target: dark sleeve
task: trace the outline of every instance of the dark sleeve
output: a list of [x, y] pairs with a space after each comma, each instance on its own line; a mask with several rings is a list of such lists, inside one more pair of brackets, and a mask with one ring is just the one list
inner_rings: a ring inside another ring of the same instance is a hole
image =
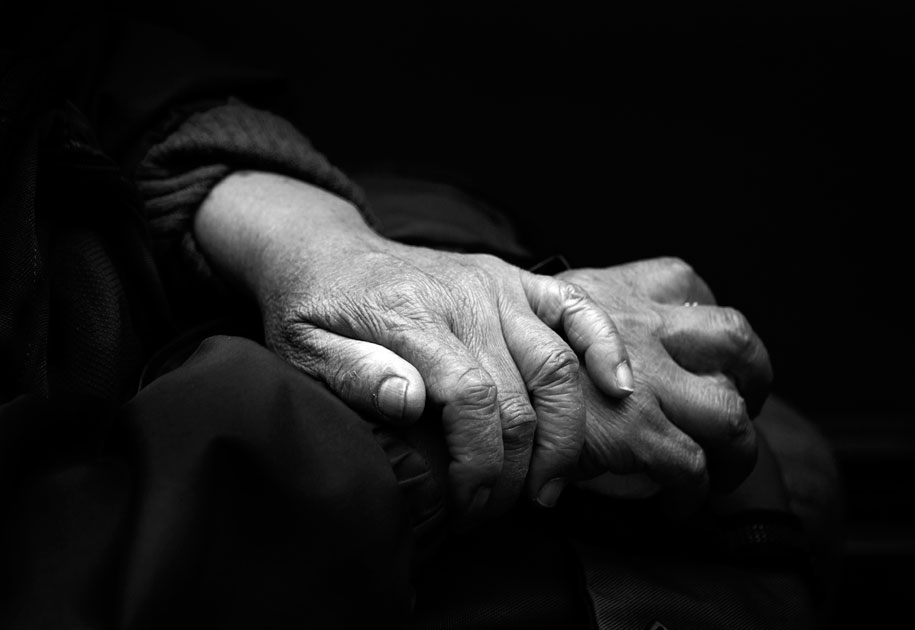
[[136, 168], [135, 181], [148, 221], [157, 257], [167, 258], [168, 267], [181, 266], [187, 276], [182, 283], [215, 282], [205, 258], [196, 245], [192, 228], [192, 220], [197, 209], [215, 185], [235, 170], [258, 170], [282, 174], [316, 185], [353, 203], [371, 222], [361, 190], [333, 165], [286, 119], [269, 111], [253, 107], [235, 98], [229, 98], [225, 102], [187, 116], [179, 127], [160, 142], [151, 146]]
[[314, 184], [353, 203], [373, 225], [361, 189], [311, 144], [301, 129], [290, 121], [301, 117], [290, 109], [286, 77], [209, 50], [190, 37], [172, 30], [132, 20], [112, 18], [109, 26], [112, 36], [97, 84], [87, 106], [104, 149], [115, 158], [134, 183], [147, 220], [154, 256], [180, 321], [181, 311], [198, 313], [191, 318], [209, 317], [202, 305], [234, 298], [231, 291], [213, 275], [195, 243], [192, 228], [193, 214], [211, 190], [225, 177], [236, 170], [260, 170], [283, 174]]

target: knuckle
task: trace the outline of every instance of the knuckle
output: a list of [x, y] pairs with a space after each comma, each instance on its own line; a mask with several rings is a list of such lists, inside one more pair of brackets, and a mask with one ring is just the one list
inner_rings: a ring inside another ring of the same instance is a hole
[[488, 411], [496, 411], [498, 389], [491, 377], [480, 367], [466, 369], [457, 379], [458, 393], [459, 398], [464, 404], [473, 408]]
[[543, 358], [538, 374], [534, 380], [534, 386], [548, 383], [554, 385], [574, 385], [578, 383], [580, 374], [580, 361], [575, 352], [567, 346], [553, 346]]
[[589, 299], [589, 294], [582, 286], [573, 282], [563, 281], [559, 283], [560, 295], [564, 304], [569, 305], [576, 305]]
[[526, 449], [533, 441], [537, 423], [535, 412], [527, 400], [520, 395], [516, 395], [502, 402], [500, 410], [502, 421], [503, 442], [505, 450]]

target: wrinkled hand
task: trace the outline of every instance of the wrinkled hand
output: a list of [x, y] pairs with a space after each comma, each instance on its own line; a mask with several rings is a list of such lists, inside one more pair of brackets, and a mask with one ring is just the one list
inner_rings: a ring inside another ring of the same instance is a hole
[[583, 383], [587, 405], [586, 436], [582, 454], [582, 472], [586, 477], [608, 473], [580, 484], [599, 492], [616, 493], [624, 482], [627, 492], [648, 493], [665, 487], [688, 505], [700, 502], [711, 488], [734, 489], [753, 469], [757, 455], [757, 442], [752, 420], [767, 396], [772, 374], [767, 350], [742, 314], [732, 308], [715, 306], [715, 298], [704, 281], [686, 264], [676, 259], [661, 258], [601, 269], [578, 269], [559, 273], [558, 277], [581, 286], [612, 316], [627, 345], [636, 382], [634, 395], [620, 401], [609, 399], [585, 376]]
[[366, 408], [369, 402], [389, 420], [410, 420], [418, 417], [426, 397], [441, 408], [445, 437], [452, 459], [450, 471], [452, 485], [466, 493], [462, 502], [468, 506], [475, 503], [470, 491], [483, 493], [482, 504], [491, 486], [505, 503], [513, 500], [527, 475], [530, 492], [557, 492], [543, 486], [573, 468], [584, 440], [584, 414], [577, 356], [538, 316], [553, 326], [563, 324], [578, 350], [603, 362], [596, 374], [611, 375], [626, 356], [610, 321], [580, 292], [565, 283], [526, 273], [490, 256], [453, 254], [390, 243], [358, 244], [306, 274], [295, 272], [288, 277], [292, 281], [271, 300], [265, 314], [267, 343], [305, 372], [320, 377], [345, 400]]
[[320, 379], [351, 406], [396, 424], [417, 420], [427, 400], [440, 408], [450, 458], [449, 477], [459, 507], [474, 514], [514, 503], [522, 491], [546, 504], [553, 504], [577, 462], [584, 437], [585, 419], [578, 356], [588, 360], [592, 379], [605, 391], [622, 398], [632, 391], [628, 357], [612, 320], [582, 290], [554, 278], [532, 274], [490, 256], [449, 253], [391, 242], [369, 229], [351, 204], [304, 183], [270, 174], [236, 174], [217, 186], [196, 217], [195, 231], [206, 252], [253, 293], [261, 307], [268, 345], [306, 373]]

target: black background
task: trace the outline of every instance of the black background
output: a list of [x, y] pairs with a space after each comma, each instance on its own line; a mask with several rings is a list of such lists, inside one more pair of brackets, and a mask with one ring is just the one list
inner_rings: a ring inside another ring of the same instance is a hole
[[573, 1], [549, 4], [471, 2], [347, 3], [245, 3], [195, 2], [135, 4], [138, 16], [160, 20], [239, 58], [287, 70], [301, 100], [303, 130], [336, 164], [351, 172], [391, 163], [456, 179], [513, 213], [539, 255], [562, 253], [576, 266], [600, 266], [663, 254], [685, 258], [709, 282], [720, 302], [742, 309], [768, 346], [775, 369], [775, 389], [813, 418], [834, 442], [846, 482], [849, 519], [848, 563], [839, 619], [861, 628], [873, 614], [901, 615], [913, 585], [906, 569], [915, 554], [910, 491], [915, 449], [912, 426], [911, 239], [915, 21], [905, 6], [882, 3], [743, 3], [732, 5], [641, 3], [638, 8]]
[[302, 126], [318, 147], [349, 173], [388, 162], [458, 179], [515, 214], [532, 245], [544, 255], [561, 251], [575, 266], [608, 264], [657, 255], [678, 255], [694, 265], [722, 302], [744, 310], [769, 347], [775, 364], [777, 388], [810, 413], [826, 417], [903, 416], [912, 410], [905, 393], [913, 373], [904, 360], [910, 348], [907, 275], [913, 127], [913, 17], [901, 9], [848, 11], [840, 4], [771, 3], [741, 10], [672, 11], [661, 5], [637, 10], [608, 8], [575, 1], [548, 7], [480, 2], [302, 5], [296, 10], [271, 2], [243, 10], [218, 2], [177, 3], [166, 21], [240, 58], [286, 69], [302, 100]]

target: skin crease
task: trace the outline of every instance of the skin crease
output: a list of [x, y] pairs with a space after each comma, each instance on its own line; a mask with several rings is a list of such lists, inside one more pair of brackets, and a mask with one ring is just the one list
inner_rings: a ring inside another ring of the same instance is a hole
[[600, 393], [587, 376], [583, 379], [587, 408], [586, 438], [581, 461], [582, 486], [600, 493], [616, 496], [646, 496], [662, 490], [677, 498], [686, 510], [705, 500], [710, 487], [723, 491], [735, 490], [757, 465], [759, 439], [751, 420], [765, 401], [773, 374], [766, 349], [743, 316], [734, 309], [717, 306], [708, 285], [684, 262], [674, 258], [657, 258], [601, 269], [577, 269], [564, 272], [559, 276], [581, 286], [612, 314], [628, 346], [636, 378], [635, 394], [623, 401], [612, 400]]
[[[264, 173], [237, 173], [218, 184], [195, 217], [195, 236], [215, 267], [258, 300], [269, 345], [297, 367], [323, 380], [353, 407], [373, 411], [392, 423], [410, 423], [430, 404], [440, 407], [451, 460], [449, 475], [457, 503], [471, 519], [504, 511], [523, 494], [552, 506], [569, 480], [602, 493], [619, 494], [622, 478], [639, 494], [665, 490], [686, 505], [698, 505], [712, 487], [728, 491], [745, 479], [757, 461], [757, 438], [750, 419], [764, 399], [772, 375], [765, 348], [737, 310], [717, 307], [706, 284], [682, 260], [659, 259], [604, 269], [574, 269], [555, 278], [530, 274], [491, 256], [443, 252], [391, 242], [369, 228], [352, 205], [308, 184]], [[623, 391], [614, 377], [617, 365], [631, 360], [635, 374], [635, 392]], [[704, 306], [684, 307], [686, 301], [701, 301]]]
[[592, 358], [598, 386], [607, 394], [620, 399], [631, 394], [627, 352], [610, 317], [580, 288], [551, 277], [534, 275], [491, 256], [452, 253], [395, 243], [372, 231], [352, 204], [308, 184], [273, 174], [245, 172], [232, 174], [215, 187], [195, 216], [194, 231], [199, 245], [217, 271], [248, 293], [260, 306], [268, 345], [303, 371], [322, 380], [349, 404], [398, 425], [416, 420], [427, 403], [440, 408], [450, 457], [449, 477], [457, 505], [471, 518], [509, 508], [523, 495], [551, 506], [576, 470], [586, 425], [579, 356]]

